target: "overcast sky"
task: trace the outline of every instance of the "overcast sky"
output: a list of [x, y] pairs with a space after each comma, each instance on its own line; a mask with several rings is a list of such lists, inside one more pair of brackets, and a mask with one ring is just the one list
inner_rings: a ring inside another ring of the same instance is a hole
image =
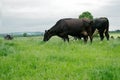
[[2, 0], [0, 3], [0, 33], [18, 32], [29, 31], [40, 31], [44, 32], [45, 29], [48, 29], [52, 27], [59, 19], [64, 18], [78, 18], [78, 17], [82, 12], [87, 11], [91, 12], [94, 17], [94, 18], [99, 17], [106, 17], [109, 19], [110, 23], [110, 30], [113, 30], [120, 29], [120, 0]]

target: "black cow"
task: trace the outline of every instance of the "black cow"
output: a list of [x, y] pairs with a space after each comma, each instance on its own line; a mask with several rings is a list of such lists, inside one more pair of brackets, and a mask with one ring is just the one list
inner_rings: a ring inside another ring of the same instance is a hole
[[12, 40], [13, 38], [14, 37], [8, 34], [4, 36], [4, 39], [8, 40]]
[[104, 39], [104, 32], [107, 39], [108, 41], [109, 39], [109, 21], [106, 17], [102, 17], [100, 18], [93, 19], [92, 33], [92, 35], [95, 31], [97, 29], [99, 33], [101, 41], [102, 40]]
[[92, 33], [91, 26], [93, 22], [94, 21], [92, 21], [88, 19], [77, 19], [67, 18], [65, 19], [61, 19], [58, 21], [57, 22], [53, 27], [48, 30], [45, 31], [44, 37], [43, 41], [48, 41], [51, 37], [56, 35], [60, 37], [65, 41], [67, 40], [69, 43], [69, 39], [68, 35], [74, 36], [79, 38], [83, 37], [85, 42], [87, 42], [88, 38], [89, 35], [91, 41], [92, 43]]

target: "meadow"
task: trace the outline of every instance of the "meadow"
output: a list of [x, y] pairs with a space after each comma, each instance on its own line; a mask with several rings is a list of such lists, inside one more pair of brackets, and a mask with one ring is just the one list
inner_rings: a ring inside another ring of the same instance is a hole
[[[111, 39], [108, 42], [105, 38], [104, 41], [100, 41], [99, 37], [94, 39], [92, 45], [89, 40], [86, 45], [83, 41], [84, 40], [76, 40], [76, 41], [71, 38], [69, 43], [67, 42], [63, 42], [60, 38], [56, 37], [52, 37], [48, 42], [44, 42], [42, 41], [43, 37], [38, 36], [40, 37], [16, 37], [12, 40], [5, 40], [2, 38], [0, 38], [0, 80], [120, 80], [120, 39]], [[117, 34], [110, 34], [114, 36]]]

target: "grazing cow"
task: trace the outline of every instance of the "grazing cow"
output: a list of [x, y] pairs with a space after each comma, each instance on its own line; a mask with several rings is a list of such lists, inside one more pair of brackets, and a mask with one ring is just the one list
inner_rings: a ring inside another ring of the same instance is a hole
[[61, 19], [58, 21], [57, 22], [53, 27], [48, 30], [45, 31], [44, 37], [43, 41], [48, 41], [51, 37], [56, 35], [60, 37], [65, 41], [67, 40], [69, 43], [69, 39], [68, 35], [69, 35], [80, 38], [83, 37], [84, 38], [84, 42], [87, 42], [88, 38], [89, 35], [91, 41], [92, 43], [92, 29], [91, 28], [93, 21], [92, 21], [88, 19], [77, 19], [67, 18], [65, 19]]
[[109, 39], [109, 20], [107, 18], [103, 17], [100, 18], [97, 18], [93, 20], [92, 33], [92, 35], [95, 31], [97, 29], [99, 33], [101, 41], [104, 39], [104, 32], [107, 39], [108, 41]]
[[13, 36], [6, 34], [8, 35], [4, 36], [4, 39], [8, 40], [12, 40], [13, 38]]

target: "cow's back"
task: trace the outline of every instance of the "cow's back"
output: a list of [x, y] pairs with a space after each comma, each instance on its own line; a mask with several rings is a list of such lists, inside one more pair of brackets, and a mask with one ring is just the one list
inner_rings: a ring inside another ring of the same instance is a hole
[[75, 31], [80, 31], [84, 30], [88, 27], [90, 27], [90, 20], [86, 19], [70, 19], [68, 20], [64, 20], [64, 21], [66, 24], [68, 28], [69, 29]]
[[108, 24], [109, 26], [109, 22], [107, 18], [103, 17], [99, 18], [97, 18], [93, 20], [94, 22], [93, 28], [95, 28], [100, 29], [109, 27]]
[[76, 19], [68, 18], [64, 18], [66, 19], [61, 19], [58, 21], [56, 23], [50, 30], [54, 32], [62, 32], [60, 31], [69, 32], [77, 32], [83, 30], [82, 28], [84, 28], [83, 25], [83, 23], [81, 19]]
[[67, 26], [66, 27], [70, 30], [76, 31], [81, 30], [81, 26], [83, 25], [82, 21], [78, 19], [72, 19], [70, 20], [64, 20], [64, 22], [65, 22]]

